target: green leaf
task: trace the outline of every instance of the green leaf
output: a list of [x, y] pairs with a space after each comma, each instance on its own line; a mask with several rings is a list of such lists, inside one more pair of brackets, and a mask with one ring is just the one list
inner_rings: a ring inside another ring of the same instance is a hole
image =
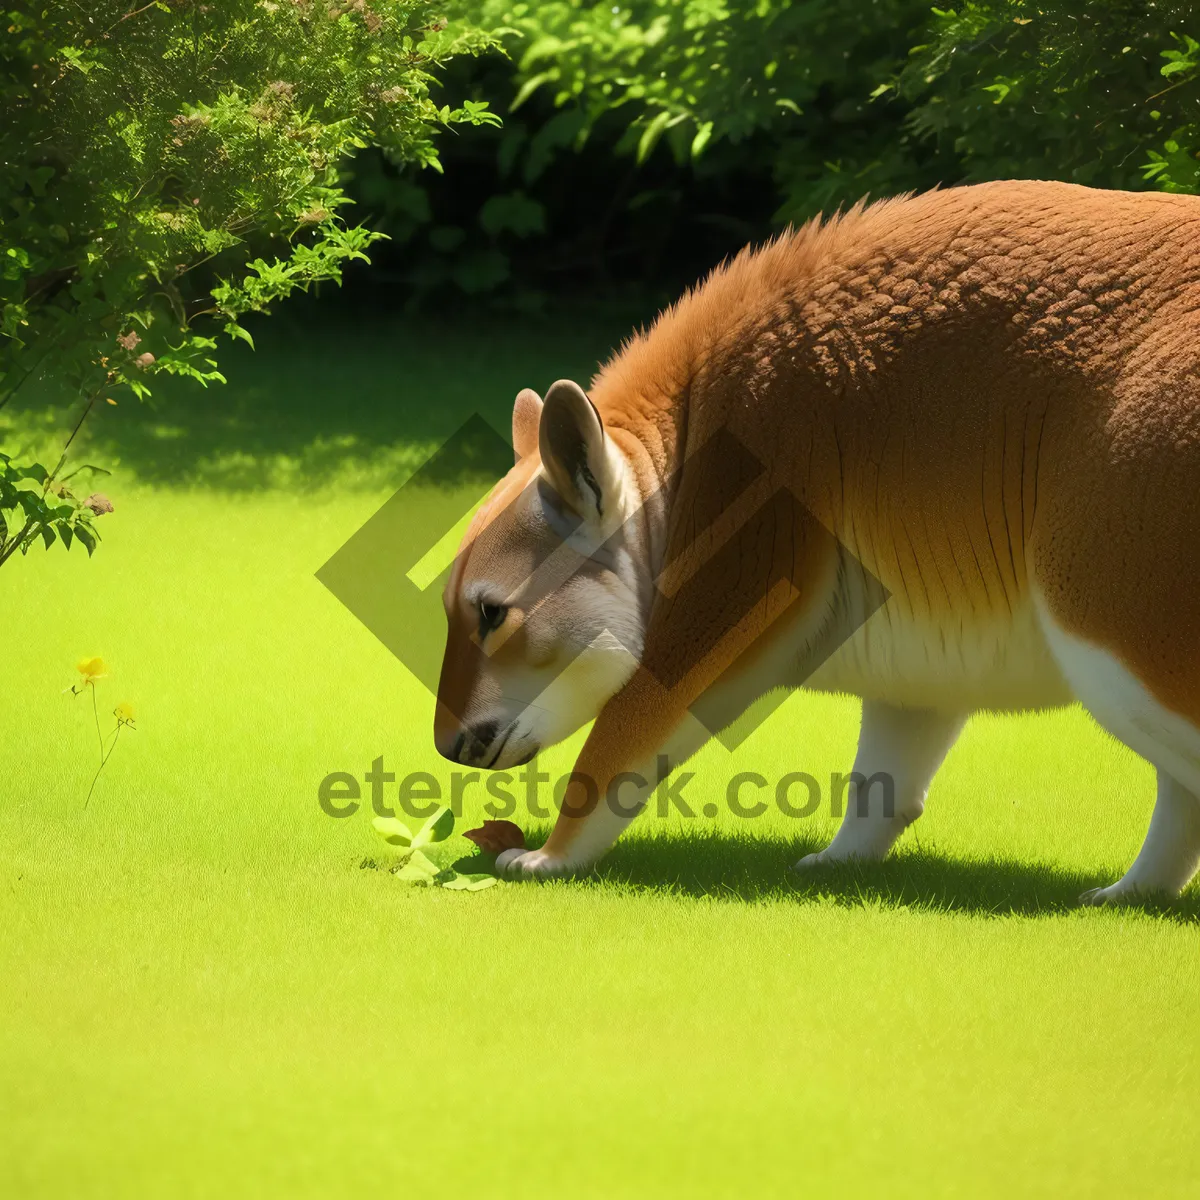
[[487, 874], [461, 874], [455, 873], [453, 878], [441, 883], [441, 887], [452, 890], [480, 891], [497, 884], [501, 881], [495, 875]]
[[414, 851], [429, 844], [442, 841], [449, 837], [453, 831], [454, 825], [454, 814], [448, 806], [443, 805], [427, 820], [412, 840], [412, 844]]
[[78, 539], [88, 550], [89, 557], [93, 554], [96, 548], [97, 538], [94, 532], [89, 526], [82, 524], [78, 524], [75, 528], [75, 535]]
[[559, 72], [555, 70], [547, 70], [531, 77], [521, 86], [509, 107], [509, 112], [514, 112], [529, 99], [535, 91], [545, 83], [555, 78]]
[[419, 851], [414, 851], [394, 873], [403, 881], [430, 884], [439, 873], [439, 867]]
[[519, 238], [545, 231], [545, 211], [543, 205], [518, 190], [511, 193], [493, 195], [481, 207], [478, 218], [480, 226], [490, 235], [496, 236], [509, 231]]
[[373, 819], [372, 825], [376, 833], [386, 842], [390, 845], [402, 847], [409, 847], [413, 841], [411, 832], [405, 824], [396, 818], [392, 817], [377, 817]]
[[433, 878], [432, 874], [425, 872], [410, 864], [406, 864], [398, 869], [395, 873], [397, 877], [404, 882], [426, 885], [432, 884]]
[[636, 160], [639, 165], [644, 162], [653, 150], [672, 118], [672, 114], [667, 109], [659, 112], [644, 130], [638, 144]]
[[42, 499], [41, 494], [23, 490], [16, 496], [28, 519], [40, 524], [50, 519], [50, 513], [48, 507]]
[[230, 337], [243, 340], [253, 349], [255, 348], [253, 339], [249, 332], [234, 321], [230, 320], [225, 323], [225, 331]]

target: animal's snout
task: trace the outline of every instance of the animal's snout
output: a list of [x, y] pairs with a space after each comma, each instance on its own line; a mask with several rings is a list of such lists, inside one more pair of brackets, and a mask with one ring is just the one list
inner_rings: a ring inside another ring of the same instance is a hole
[[456, 715], [439, 700], [436, 707], [434, 725], [434, 738], [435, 746], [439, 754], [453, 762], [461, 761], [459, 757], [465, 743], [466, 734], [464, 725]]
[[465, 742], [465, 732], [460, 730], [458, 732], [442, 736], [435, 735], [435, 746], [440, 755], [452, 762], [461, 762], [460, 756]]
[[435, 720], [435, 746], [442, 756], [452, 762], [463, 764], [478, 764], [486, 760], [499, 732], [499, 724], [493, 720], [474, 723], [462, 723], [451, 718]]

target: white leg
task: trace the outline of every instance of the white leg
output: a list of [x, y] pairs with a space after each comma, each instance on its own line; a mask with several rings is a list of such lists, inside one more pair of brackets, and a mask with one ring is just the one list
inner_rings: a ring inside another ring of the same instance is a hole
[[1081, 898], [1083, 902], [1097, 905], [1133, 901], [1156, 894], [1173, 899], [1186, 886], [1200, 864], [1200, 801], [1160, 768], [1156, 804], [1142, 849], [1126, 874], [1116, 884], [1086, 891]]
[[846, 811], [838, 833], [826, 850], [806, 856], [796, 864], [796, 869], [853, 859], [876, 861], [884, 857], [906, 827], [922, 814], [929, 783], [964, 725], [966, 714], [938, 712], [924, 709], [902, 709], [876, 702], [864, 701], [859, 743], [850, 783], [845, 792]]
[[1200, 856], [1200, 732], [1188, 719], [1163, 707], [1114, 654], [1063, 631], [1043, 609], [1043, 626], [1053, 654], [1082, 703], [1102, 727], [1156, 767], [1158, 774], [1157, 801], [1142, 850], [1126, 875], [1111, 887], [1089, 890], [1080, 899], [1093, 904], [1127, 901], [1153, 893], [1175, 897], [1195, 873]]

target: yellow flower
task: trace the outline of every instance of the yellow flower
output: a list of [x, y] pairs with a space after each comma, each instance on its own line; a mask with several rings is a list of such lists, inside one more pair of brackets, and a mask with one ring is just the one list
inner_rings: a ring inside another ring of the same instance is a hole
[[101, 657], [93, 657], [79, 661], [77, 669], [84, 679], [84, 683], [93, 683], [99, 679], [107, 677], [107, 666]]
[[132, 724], [134, 720], [135, 716], [133, 705], [129, 702], [121, 702], [114, 710], [114, 715], [120, 724]]

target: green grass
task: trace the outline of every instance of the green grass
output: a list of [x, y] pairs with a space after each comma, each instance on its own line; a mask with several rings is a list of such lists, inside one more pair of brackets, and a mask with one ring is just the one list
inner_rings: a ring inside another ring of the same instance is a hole
[[[332, 821], [316, 805], [317, 782], [334, 769], [362, 773], [380, 753], [391, 768], [449, 774], [430, 746], [431, 698], [313, 577], [316, 570], [472, 406], [500, 422], [516, 388], [586, 371], [610, 338], [584, 330], [447, 334], [379, 327], [306, 330], [279, 325], [255, 357], [237, 355], [228, 390], [170, 398], [158, 412], [110, 409], [92, 432], [91, 458], [121, 461], [98, 556], [36, 552], [0, 571], [3, 688], [0, 694], [0, 1176], [12, 1196], [458, 1194], [606, 1196], [787, 1195], [1004, 1196], [1195, 1195], [1200, 1013], [1196, 890], [1161, 912], [1077, 910], [1076, 894], [1119, 875], [1138, 849], [1152, 802], [1152, 772], [1075, 710], [1036, 718], [975, 718], [935, 784], [927, 813], [887, 865], [795, 883], [785, 866], [832, 833], [831, 820], [642, 819], [594, 879], [457, 894], [406, 887], [387, 873], [366, 812]], [[798, 694], [734, 754], [710, 745], [687, 792], [702, 804], [734, 770], [829, 772], [849, 767], [857, 728], [852, 700]], [[136, 703], [139, 728], [120, 744], [85, 813], [96, 738], [85, 700], [63, 695], [77, 658], [98, 653], [113, 667], [100, 697]], [[0, 441], [44, 436], [36, 411], [4, 413], [15, 425]], [[470, 849], [458, 836], [436, 849], [446, 863]], [[552, 771], [569, 769], [571, 746], [547, 756]]]

